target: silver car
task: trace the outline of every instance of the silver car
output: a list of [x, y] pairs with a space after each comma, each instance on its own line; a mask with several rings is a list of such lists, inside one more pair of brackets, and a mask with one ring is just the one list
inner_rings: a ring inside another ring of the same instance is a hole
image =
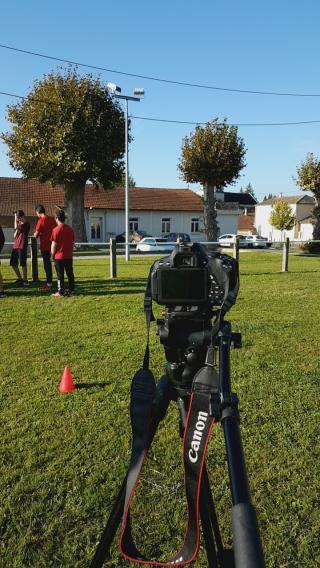
[[[237, 236], [236, 234], [222, 234], [218, 239], [219, 245], [223, 247], [231, 247], [235, 244]], [[245, 237], [240, 235], [239, 240], [239, 247], [246, 248], [248, 245]]]
[[247, 247], [250, 248], [267, 248], [268, 244], [268, 242], [266, 238], [262, 237], [259, 235], [247, 235], [245, 238], [247, 243]]
[[136, 249], [137, 252], [150, 252], [157, 253], [170, 252], [175, 249], [175, 245], [167, 242], [166, 238], [156, 237], [145, 237], [137, 244]]

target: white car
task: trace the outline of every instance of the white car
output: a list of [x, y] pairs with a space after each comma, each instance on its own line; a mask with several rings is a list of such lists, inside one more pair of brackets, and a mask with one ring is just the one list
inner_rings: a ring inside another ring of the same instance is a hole
[[259, 235], [247, 235], [245, 238], [247, 243], [247, 247], [250, 248], [267, 248], [268, 244], [268, 242], [266, 238], [262, 237]]
[[[223, 247], [231, 247], [235, 244], [237, 236], [236, 234], [222, 234], [218, 239], [219, 245]], [[245, 237], [241, 236], [240, 235], [239, 242], [239, 246], [242, 247], [247, 247], [248, 245]]]
[[136, 249], [137, 252], [152, 252], [156, 253], [169, 252], [173, 251], [175, 247], [175, 244], [171, 244], [167, 242], [166, 238], [154, 237], [145, 237], [137, 244]]

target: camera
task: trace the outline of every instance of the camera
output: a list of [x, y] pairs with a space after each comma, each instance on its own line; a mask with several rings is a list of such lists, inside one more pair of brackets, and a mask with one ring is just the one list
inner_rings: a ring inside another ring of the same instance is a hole
[[197, 309], [205, 312], [209, 318], [211, 313], [220, 309], [225, 302], [229, 309], [235, 303], [239, 287], [238, 264], [232, 257], [215, 252], [208, 254], [203, 246], [198, 243], [189, 244], [183, 243], [176, 246], [170, 255], [155, 262], [151, 269], [151, 293], [152, 299], [159, 304], [167, 306], [172, 311], [176, 311], [174, 306], [179, 306], [178, 313], [193, 312]]

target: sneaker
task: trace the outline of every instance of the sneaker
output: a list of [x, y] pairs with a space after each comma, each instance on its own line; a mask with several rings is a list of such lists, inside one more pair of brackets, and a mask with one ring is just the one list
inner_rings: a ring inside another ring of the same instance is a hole
[[7, 296], [5, 293], [1, 292], [0, 294], [0, 298], [6, 298]]
[[53, 297], [64, 297], [64, 295], [59, 292], [57, 292], [50, 295]]
[[29, 284], [28, 280], [23, 280], [23, 286], [28, 286]]
[[23, 284], [23, 280], [21, 279], [17, 279], [13, 284], [17, 286], [22, 286]]
[[39, 289], [40, 290], [44, 291], [48, 291], [52, 290], [52, 285], [48, 285], [47, 283], [45, 284], [40, 286]]

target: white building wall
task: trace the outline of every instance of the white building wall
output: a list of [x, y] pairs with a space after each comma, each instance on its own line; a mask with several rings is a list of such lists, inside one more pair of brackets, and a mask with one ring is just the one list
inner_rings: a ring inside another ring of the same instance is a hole
[[[272, 205], [256, 205], [255, 212], [255, 225], [258, 234], [266, 238], [271, 241], [280, 241], [287, 237], [290, 239], [294, 239], [294, 229], [281, 233], [281, 231], [276, 229], [270, 224], [269, 219], [272, 209]], [[292, 211], [292, 214], [296, 215], [296, 204], [289, 204]]]
[[[166, 211], [131, 211], [129, 217], [138, 219], [138, 226], [140, 230], [144, 230], [154, 236], [162, 236], [162, 219], [170, 219], [170, 232], [182, 232], [190, 234], [192, 240], [198, 242], [207, 240], [204, 233], [203, 214], [198, 211], [179, 212], [179, 211], [170, 212]], [[91, 225], [99, 219], [102, 225], [100, 241], [107, 242], [110, 238], [115, 236], [124, 232], [125, 228], [125, 213], [121, 210], [100, 210], [96, 209], [87, 211], [86, 218], [87, 233], [89, 242], [93, 241], [91, 233]], [[237, 234], [238, 212], [234, 210], [227, 211], [218, 211], [217, 218], [221, 234], [229, 232]], [[193, 219], [199, 219], [199, 232], [191, 233], [191, 224]]]
[[[287, 237], [291, 240], [296, 239], [304, 241], [312, 238], [313, 229], [313, 225], [309, 223], [302, 223], [298, 235], [295, 233], [295, 229], [285, 231], [281, 235], [281, 231], [276, 229], [269, 223], [269, 219], [272, 209], [272, 205], [257, 205], [255, 211], [255, 224], [258, 234], [275, 242], [280, 241]], [[299, 203], [297, 204], [289, 204], [293, 215], [295, 216], [298, 221], [309, 216], [314, 206], [313, 204], [307, 203]]]
[[311, 240], [312, 240], [313, 236], [313, 225], [310, 223], [301, 223], [300, 228], [300, 240], [304, 241]]

